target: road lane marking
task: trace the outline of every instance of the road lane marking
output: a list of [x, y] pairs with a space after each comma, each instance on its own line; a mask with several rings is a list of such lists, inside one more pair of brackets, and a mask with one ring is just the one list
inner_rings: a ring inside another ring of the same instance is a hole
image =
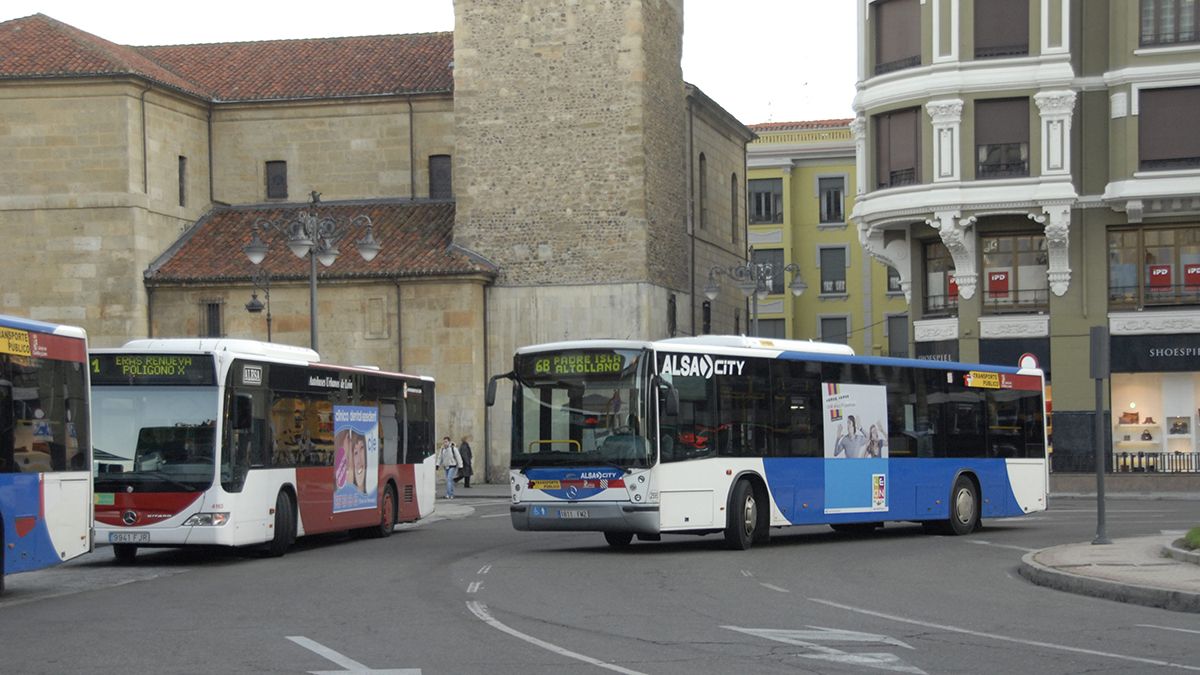
[[494, 628], [526, 642], [556, 654], [584, 662], [602, 668], [629, 675], [646, 675], [637, 671], [631, 670], [584, 655], [566, 649], [519, 631], [510, 627], [491, 616], [485, 605], [477, 601], [467, 601], [467, 608], [478, 618]]
[[1113, 659], [1200, 672], [1200, 666], [1193, 666], [1154, 659], [1119, 654], [1075, 647], [984, 632], [893, 615], [816, 598], [808, 598], [813, 602], [857, 613], [898, 622], [988, 639], [1025, 645]]
[[1171, 627], [1146, 624], [1137, 624], [1138, 627], [1152, 628], [1156, 629], [1181, 632], [1193, 634], [1200, 634], [1200, 630], [1195, 630]]
[[881, 643], [913, 650], [912, 646], [888, 636], [808, 625], [809, 630], [753, 629], [726, 625], [722, 628], [808, 649], [814, 653], [799, 653], [795, 655], [803, 658], [821, 660], [848, 665], [924, 675], [924, 671], [903, 661], [892, 653], [853, 653], [820, 644], [822, 642], [845, 643]]
[[351, 673], [397, 675], [422, 675], [421, 669], [386, 669], [374, 670], [313, 640], [303, 636], [285, 636], [288, 640], [315, 653], [324, 658], [340, 666], [345, 670], [338, 671], [308, 671], [316, 675], [326, 675]]
[[751, 578], [754, 576], [753, 573], [748, 570], [741, 570], [741, 574], [745, 577]]
[[481, 515], [480, 517], [481, 519], [509, 517], [511, 515], [508, 513], [504, 513], [500, 514], [495, 514]]
[[783, 593], [790, 593], [790, 590], [771, 584], [760, 582], [760, 585], [771, 590]]
[[473, 594], [479, 591], [483, 587], [483, 582], [479, 581], [474, 582], [470, 583], [467, 589], [467, 593]]
[[1012, 545], [998, 544], [986, 541], [974, 539], [969, 539], [965, 541], [968, 543], [978, 545], [983, 545], [1000, 548], [1016, 550], [1028, 553], [1036, 551], [1037, 549], [1028, 548]]
[[482, 567], [478, 570], [477, 574], [481, 575], [485, 575], [491, 570], [492, 566], [491, 564], [487, 564]]

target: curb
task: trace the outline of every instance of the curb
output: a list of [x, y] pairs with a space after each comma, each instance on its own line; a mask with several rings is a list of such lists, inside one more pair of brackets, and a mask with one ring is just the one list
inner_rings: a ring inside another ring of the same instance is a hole
[[1178, 541], [1163, 545], [1162, 551], [1164, 556], [1187, 563], [1196, 564], [1200, 564], [1200, 550], [1191, 550], [1185, 549], [1176, 545], [1182, 539]]
[[1194, 593], [1121, 583], [1074, 574], [1040, 564], [1034, 559], [1040, 550], [1023, 555], [1018, 573], [1033, 584], [1066, 592], [1181, 612], [1200, 613], [1200, 593]]

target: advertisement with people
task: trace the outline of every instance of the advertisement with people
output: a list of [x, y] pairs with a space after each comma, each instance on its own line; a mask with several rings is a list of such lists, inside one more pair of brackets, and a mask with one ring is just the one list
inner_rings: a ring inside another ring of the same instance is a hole
[[334, 466], [335, 476], [335, 488], [332, 511], [336, 513], [377, 507], [377, 497], [379, 454], [378, 410], [374, 407], [337, 405], [333, 409], [335, 450]]
[[823, 383], [823, 421], [824, 455], [827, 460], [840, 460], [825, 462], [826, 513], [845, 513], [887, 511], [888, 441], [886, 387], [877, 385]]

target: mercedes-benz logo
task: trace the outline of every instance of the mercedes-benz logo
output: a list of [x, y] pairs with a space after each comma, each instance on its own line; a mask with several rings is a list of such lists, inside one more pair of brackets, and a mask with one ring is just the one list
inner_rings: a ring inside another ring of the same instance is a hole
[[129, 510], [122, 513], [122, 520], [125, 524], [130, 526], [134, 525], [137, 521], [138, 517], [136, 512], [132, 510]]
[[566, 496], [570, 499], [574, 499], [576, 497], [578, 490], [577, 486], [572, 485], [567, 488], [566, 492]]

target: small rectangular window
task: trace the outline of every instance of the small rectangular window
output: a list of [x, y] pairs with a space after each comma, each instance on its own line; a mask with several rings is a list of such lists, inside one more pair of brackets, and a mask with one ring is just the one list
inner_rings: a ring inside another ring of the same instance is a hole
[[186, 206], [186, 200], [187, 156], [178, 156], [178, 204], [182, 207]]
[[882, 114], [875, 116], [877, 188], [887, 188], [919, 183], [921, 179], [920, 170], [920, 146], [919, 129], [920, 117], [918, 109], [910, 108]]
[[774, 224], [783, 222], [782, 195], [782, 179], [773, 178], [771, 179], [753, 179], [749, 181], [748, 190], [751, 204], [750, 219], [751, 224]]
[[820, 294], [843, 294], [847, 293], [846, 280], [846, 248], [840, 247], [820, 248], [819, 255], [821, 282]]
[[874, 73], [878, 75], [903, 69], [919, 66], [921, 61], [921, 33], [920, 16], [921, 8], [917, 0], [878, 0], [872, 4], [875, 16], [875, 60]]
[[1027, 98], [1015, 99], [981, 100], [975, 102], [975, 140], [977, 151], [976, 177], [980, 179], [1029, 176], [1029, 102]]
[[268, 161], [266, 164], [266, 195], [268, 199], [286, 199], [288, 195], [287, 164], [285, 161]]
[[1200, 42], [1200, 31], [1197, 24], [1197, 0], [1140, 0], [1140, 46], [1165, 46]]
[[820, 223], [844, 223], [843, 209], [844, 187], [844, 179], [840, 177], [818, 178], [820, 201]]
[[909, 357], [908, 326], [908, 317], [905, 315], [896, 315], [887, 317], [887, 332], [888, 356], [905, 358]]
[[202, 322], [200, 334], [201, 337], [222, 337], [222, 303], [219, 301], [205, 301], [202, 305]]
[[887, 293], [892, 294], [903, 292], [900, 275], [896, 269], [888, 265], [887, 270]]
[[759, 276], [770, 294], [782, 294], [784, 290], [784, 251], [780, 249], [752, 250], [752, 261]]
[[1020, 56], [1027, 55], [1029, 51], [1029, 36], [1030, 32], [1028, 0], [975, 0], [974, 6], [975, 16], [975, 55], [976, 59]]
[[1142, 89], [1139, 93], [1138, 137], [1139, 153], [1139, 169], [1143, 171], [1164, 170], [1186, 170], [1200, 168], [1200, 136], [1195, 129], [1196, 112], [1200, 107], [1200, 86]]
[[429, 159], [429, 199], [449, 199], [453, 198], [452, 181], [452, 164], [450, 155], [431, 155]]
[[824, 317], [820, 319], [820, 341], [841, 344], [848, 344], [848, 319], [844, 317]]

